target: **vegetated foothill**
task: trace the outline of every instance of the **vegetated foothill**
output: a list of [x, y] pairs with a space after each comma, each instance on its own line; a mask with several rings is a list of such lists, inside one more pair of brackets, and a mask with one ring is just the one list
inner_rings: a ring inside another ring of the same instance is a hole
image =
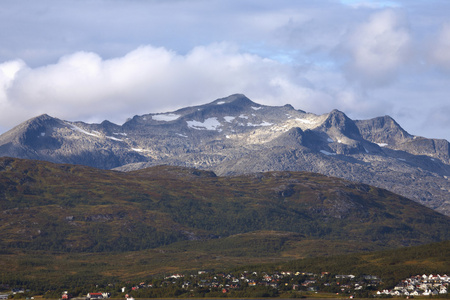
[[243, 176], [217, 177], [211, 172], [168, 166], [160, 166], [127, 173], [101, 170], [83, 166], [61, 165], [37, 161], [6, 158], [0, 158], [0, 179], [2, 220], [2, 248], [15, 248], [69, 251], [123, 251], [149, 249], [185, 240], [208, 240], [257, 231], [278, 231], [295, 233], [305, 239], [314, 238], [367, 242], [376, 243], [380, 248], [412, 245], [449, 239], [449, 218], [385, 190], [307, 172], [272, 172]]
[[72, 280], [76, 278], [127, 278], [136, 278], [172, 270], [214, 268], [252, 263], [277, 262], [305, 257], [391, 248], [449, 240], [449, 218], [388, 191], [331, 177], [305, 172], [272, 172], [219, 178], [212, 172], [169, 166], [159, 166], [127, 173], [103, 170], [82, 166], [56, 164], [39, 161], [8, 158], [0, 158], [0, 229], [1, 269], [9, 271], [7, 277], [22, 276], [32, 281], [43, 274], [56, 280]]

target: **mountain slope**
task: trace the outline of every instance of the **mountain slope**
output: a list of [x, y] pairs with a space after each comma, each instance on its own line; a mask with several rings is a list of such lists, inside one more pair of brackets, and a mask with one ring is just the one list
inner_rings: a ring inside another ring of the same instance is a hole
[[298, 110], [289, 105], [275, 107], [257, 104], [240, 94], [213, 101], [209, 104], [184, 108], [173, 112], [135, 116], [121, 126], [105, 121], [100, 124], [90, 124], [64, 121], [44, 115], [28, 121], [0, 136], [0, 156], [8, 156], [44, 160], [59, 163], [80, 164], [105, 169], [114, 169], [129, 171], [156, 165], [174, 165], [211, 170], [220, 175], [244, 174], [253, 172], [276, 171], [310, 171], [385, 188], [421, 203], [444, 214], [450, 215], [450, 166], [449, 145], [447, 141], [414, 136], [406, 132], [391, 118], [387, 116], [366, 120], [351, 120], [342, 112], [334, 110], [328, 114], [317, 115]]
[[[84, 252], [124, 251], [149, 249], [182, 241], [206, 240], [211, 241], [245, 233], [275, 231], [287, 233], [286, 240], [299, 241], [320, 239], [332, 243], [358, 244], [369, 249], [378, 249], [427, 243], [450, 239], [450, 225], [449, 218], [412, 201], [384, 190], [335, 178], [307, 172], [274, 172], [228, 177], [217, 177], [214, 173], [187, 168], [162, 166], [126, 173], [96, 169], [84, 166], [62, 165], [44, 162], [5, 158], [0, 158], [0, 249], [24, 249]], [[259, 255], [274, 254], [269, 248], [265, 248]]]

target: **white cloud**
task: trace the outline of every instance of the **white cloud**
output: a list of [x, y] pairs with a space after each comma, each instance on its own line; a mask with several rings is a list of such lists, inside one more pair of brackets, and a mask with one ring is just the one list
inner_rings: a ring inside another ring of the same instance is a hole
[[9, 98], [8, 91], [13, 84], [19, 72], [26, 69], [25, 63], [21, 60], [15, 60], [13, 61], [8, 61], [0, 64], [0, 115], [5, 115], [5, 121], [0, 123], [0, 128], [18, 124], [11, 124], [10, 121], [18, 118], [18, 116], [20, 120], [20, 113], [13, 111], [18, 109], [12, 107], [14, 103], [9, 102]]
[[402, 16], [393, 10], [389, 9], [374, 14], [369, 21], [362, 24], [352, 31], [344, 47], [346, 48], [350, 55], [350, 59], [347, 65], [350, 71], [349, 75], [352, 79], [360, 82], [365, 86], [373, 87], [380, 86], [390, 83], [395, 79], [400, 68], [402, 68], [409, 58], [410, 46], [411, 39], [408, 29]]
[[7, 105], [9, 109], [0, 111], [0, 119], [3, 126], [11, 126], [18, 123], [17, 117], [27, 118], [43, 113], [70, 120], [84, 120], [100, 122], [104, 118], [120, 123], [132, 115], [166, 111], [184, 106], [203, 103], [234, 93], [245, 93], [256, 101], [278, 105], [281, 98], [284, 103], [313, 108], [320, 99], [330, 100], [330, 96], [307, 86], [308, 80], [296, 73], [294, 68], [282, 64], [259, 56], [241, 52], [233, 45], [223, 43], [197, 47], [185, 55], [181, 55], [167, 49], [148, 46], [139, 47], [122, 57], [105, 60], [95, 53], [79, 52], [62, 57], [57, 63], [33, 69], [18, 61], [7, 62], [1, 65], [6, 75], [1, 90], [3, 105]]
[[347, 5], [349, 5], [356, 8], [373, 8], [392, 7], [396, 7], [400, 6], [394, 1], [377, 1], [357, 0], [341, 0], [341, 2]]
[[445, 23], [439, 33], [435, 41], [433, 46], [430, 51], [431, 61], [432, 63], [445, 70], [450, 71], [450, 23]]

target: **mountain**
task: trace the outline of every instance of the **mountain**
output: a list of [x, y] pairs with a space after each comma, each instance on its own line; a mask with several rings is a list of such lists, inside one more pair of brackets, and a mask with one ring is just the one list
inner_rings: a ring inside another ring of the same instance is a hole
[[[233, 176], [217, 176], [212, 172], [182, 167], [160, 166], [125, 173], [88, 167], [9, 158], [0, 158], [0, 249], [19, 249], [43, 251], [84, 252], [112, 252], [150, 249], [183, 241], [206, 241], [214, 249], [228, 249], [229, 253], [239, 253], [237, 248], [250, 245], [241, 241], [253, 240], [255, 255], [275, 255], [278, 249], [301, 242], [318, 240], [342, 247], [347, 251], [360, 247], [364, 249], [380, 249], [422, 244], [450, 239], [450, 218], [425, 207], [411, 200], [381, 189], [309, 172], [272, 172]], [[271, 235], [275, 244], [267, 243]], [[313, 249], [316, 254], [325, 250]], [[335, 251], [334, 246], [324, 252]]]
[[188, 167], [213, 171], [218, 175], [235, 175], [271, 171], [309, 171], [384, 188], [414, 200], [443, 214], [450, 215], [450, 150], [448, 141], [421, 137], [409, 134], [389, 116], [380, 117], [368, 120], [351, 120], [343, 112], [335, 110], [321, 116], [298, 110], [289, 105], [281, 106], [266, 106], [255, 103], [243, 95], [237, 94], [203, 105], [184, 108], [173, 112], [157, 113], [135, 116], [122, 125], [117, 125], [107, 121], [97, 124], [64, 121], [45, 115], [29, 120], [0, 136], [0, 156], [44, 160], [52, 162], [78, 164], [104, 169], [130, 171], [157, 165], [170, 165]]

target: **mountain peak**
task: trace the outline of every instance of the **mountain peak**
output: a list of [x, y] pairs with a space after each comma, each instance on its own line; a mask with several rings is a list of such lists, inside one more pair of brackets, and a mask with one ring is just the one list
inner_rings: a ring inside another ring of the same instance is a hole
[[212, 102], [211, 104], [222, 105], [226, 104], [235, 106], [244, 107], [250, 106], [253, 105], [258, 105], [252, 101], [243, 94], [234, 94], [227, 97], [218, 99]]
[[57, 119], [52, 117], [47, 114], [42, 114], [28, 120], [21, 124], [16, 127], [16, 128], [19, 127], [27, 128], [39, 125], [42, 125], [47, 122], [57, 120]]
[[58, 123], [58, 124], [62, 121], [58, 119], [50, 116], [47, 114], [42, 114], [38, 116], [29, 120], [26, 122], [24, 123], [30, 128], [34, 128], [44, 126], [48, 126], [52, 124]]
[[379, 143], [393, 145], [401, 143], [412, 138], [412, 136], [407, 132], [391, 117], [386, 115], [387, 116], [377, 117], [372, 119], [366, 120], [360, 120], [356, 121], [356, 125], [357, 125], [363, 138], [370, 141], [374, 143]]
[[46, 126], [47, 123], [52, 123], [60, 121], [46, 114], [41, 115], [37, 116], [26, 121], [18, 125], [2, 135], [1, 134], [0, 140], [0, 144], [8, 143], [14, 140], [18, 141], [25, 136], [31, 131], [35, 131]]
[[354, 121], [347, 117], [346, 114], [336, 109], [335, 109], [330, 112], [325, 120], [321, 126], [325, 131], [329, 131], [335, 134], [339, 132], [344, 135], [351, 138], [358, 138], [360, 135], [358, 128], [354, 122]]
[[343, 120], [350, 120], [345, 113], [337, 109], [333, 109], [328, 115], [327, 119], [332, 120], [339, 120], [339, 122]]
[[194, 107], [189, 107], [181, 109], [175, 112], [180, 115], [184, 118], [192, 118], [198, 121], [202, 121], [208, 118], [214, 118], [221, 115], [231, 115], [238, 116], [238, 115], [254, 108], [255, 109], [262, 106], [256, 103], [255, 103], [248, 98], [242, 94], [234, 94], [224, 98], [220, 98], [210, 103]]
[[30, 119], [33, 120], [37, 120], [35, 119], [42, 120], [54, 119], [53, 117], [49, 116], [50, 115], [43, 113], [45, 114], [38, 115], [37, 117]]

